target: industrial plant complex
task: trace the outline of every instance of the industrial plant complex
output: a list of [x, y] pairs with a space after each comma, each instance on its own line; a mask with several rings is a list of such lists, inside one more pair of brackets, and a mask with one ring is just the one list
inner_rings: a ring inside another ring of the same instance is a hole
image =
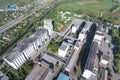
[[[120, 49], [120, 25], [118, 24], [119, 20], [118, 16], [120, 16], [115, 12], [120, 12], [120, 5], [115, 4], [120, 2], [119, 0], [35, 0], [31, 1], [27, 0], [22, 0], [18, 2], [14, 1], [14, 4], [11, 4], [12, 0], [8, 3], [5, 2], [6, 5], [0, 6], [0, 19], [1, 23], [0, 24], [0, 80], [120, 80], [120, 75], [119, 77], [120, 69], [120, 57], [119, 53]], [[8, 7], [4, 6], [8, 5]]]

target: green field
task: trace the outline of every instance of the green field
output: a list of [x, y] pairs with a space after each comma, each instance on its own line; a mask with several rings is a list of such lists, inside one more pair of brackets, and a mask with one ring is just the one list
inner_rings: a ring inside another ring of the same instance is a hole
[[99, 1], [93, 0], [89, 1], [86, 0], [77, 2], [72, 3], [68, 3], [60, 6], [65, 7], [67, 7], [75, 9], [89, 10], [94, 10], [99, 11], [104, 10], [108, 10], [117, 4], [114, 2], [111, 1], [113, 0], [103, 0]]
[[64, 9], [68, 10], [67, 9], [75, 11], [75, 10], [79, 10], [83, 12], [88, 12], [97, 13], [103, 11], [109, 11], [112, 7], [116, 5], [116, 3], [111, 0], [102, 0], [98, 1], [94, 0], [89, 1], [87, 0], [82, 0], [84, 1], [80, 1], [69, 3], [64, 4], [59, 6], [58, 8], [60, 8], [64, 10]]
[[34, 0], [0, 0], [0, 8], [6, 7], [10, 4], [16, 4], [20, 6], [23, 2], [28, 3], [32, 2]]
[[117, 12], [110, 12], [115, 10], [114, 7], [117, 6], [119, 7], [116, 3], [111, 0], [80, 0], [82, 1], [71, 2], [62, 4], [58, 6], [57, 7], [55, 10], [56, 11], [69, 11], [74, 12], [80, 14], [85, 14], [97, 17], [97, 18], [100, 17], [102, 11], [103, 13], [103, 18], [107, 19], [105, 20], [110, 20], [115, 24], [119, 24], [120, 22], [120, 18], [119, 20], [120, 14], [117, 10]]
[[[72, 13], [73, 14], [68, 17], [74, 17], [74, 13], [77, 14], [75, 13], [80, 14], [82, 14], [87, 15], [81, 19], [88, 20], [95, 22], [101, 22], [101, 21], [103, 22], [105, 20], [110, 22], [110, 21], [115, 24], [119, 24], [120, 22], [120, 13], [118, 12], [111, 12], [115, 10], [116, 10], [116, 6], [119, 7], [116, 3], [111, 0], [78, 0], [78, 1], [63, 3], [54, 8], [53, 12], [52, 10], [48, 15], [47, 14], [45, 18], [52, 19], [55, 23], [54, 25], [56, 26], [54, 27], [56, 31], [60, 31], [61, 31], [62, 27], [61, 29], [61, 25], [65, 25], [64, 23], [65, 19], [62, 19], [60, 14], [58, 14], [62, 11], [64, 12], [68, 11]], [[99, 18], [101, 18], [100, 15], [101, 17], [101, 11], [102, 13], [102, 20]], [[66, 25], [68, 25], [67, 23]], [[59, 30], [58, 29], [59, 27]]]

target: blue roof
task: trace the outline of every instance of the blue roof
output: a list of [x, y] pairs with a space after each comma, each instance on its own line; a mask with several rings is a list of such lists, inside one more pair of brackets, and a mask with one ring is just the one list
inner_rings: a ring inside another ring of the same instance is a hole
[[60, 74], [57, 79], [58, 80], [69, 80], [69, 76], [65, 75], [67, 74], [61, 73]]
[[19, 7], [15, 4], [11, 4], [7, 7], [9, 8], [0, 8], [1, 11], [11, 11], [19, 9], [17, 8]]
[[17, 7], [17, 5], [16, 4], [12, 4], [7, 7], [9, 8], [16, 9]]

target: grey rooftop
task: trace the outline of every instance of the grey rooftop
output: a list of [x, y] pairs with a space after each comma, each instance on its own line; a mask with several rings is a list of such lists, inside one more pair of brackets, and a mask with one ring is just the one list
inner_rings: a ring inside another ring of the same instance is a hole
[[62, 43], [59, 49], [65, 51], [68, 46], [69, 45], [65, 42], [62, 42]]
[[31, 43], [35, 41], [38, 37], [38, 36], [42, 36], [44, 35], [40, 33], [48, 32], [47, 31], [47, 30], [43, 28], [40, 28], [39, 30], [35, 32], [36, 33], [30, 36], [30, 37], [25, 40], [20, 44], [17, 46], [5, 56], [6, 59], [10, 61], [11, 61], [21, 54], [22, 54], [22, 51], [27, 48], [30, 44]]
[[97, 55], [96, 51], [97, 53], [98, 43], [97, 42], [93, 42], [91, 46], [91, 47], [88, 57], [87, 64], [86, 62], [86, 67], [85, 68], [91, 71], [93, 71], [94, 65], [95, 56]]

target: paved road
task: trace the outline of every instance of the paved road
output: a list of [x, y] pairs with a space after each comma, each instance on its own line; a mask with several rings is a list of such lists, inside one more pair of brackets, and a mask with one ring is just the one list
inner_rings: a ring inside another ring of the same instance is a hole
[[39, 49], [39, 51], [36, 51], [32, 56], [31, 58], [34, 62], [35, 60], [40, 54], [41, 53], [46, 51], [47, 49], [47, 47], [50, 42], [49, 40], [48, 42]]
[[[0, 33], [1, 33], [8, 29], [12, 27], [20, 22], [33, 14], [38, 10], [43, 8], [47, 6], [45, 5], [49, 6], [48, 5], [47, 1], [41, 1], [41, 3], [42, 5], [36, 8], [29, 13], [30, 14], [23, 15], [16, 19], [0, 27]], [[54, 0], [52, 0], [52, 1], [53, 1]], [[50, 3], [49, 4], [50, 6]]]
[[53, 54], [49, 52], [46, 53], [46, 54], [51, 57], [52, 57], [60, 62], [64, 62], [62, 63], [66, 62], [61, 58], [56, 55]]
[[[108, 47], [108, 46], [108, 42], [106, 47], [108, 48], [105, 48], [106, 51], [107, 49], [106, 54], [108, 50], [110, 54], [109, 55], [109, 68], [110, 68], [112, 72], [110, 73], [112, 73], [112, 77], [111, 80], [119, 80], [120, 79], [120, 75], [115, 73], [113, 69], [114, 65], [113, 61], [114, 59], [114, 55], [112, 50]], [[104, 33], [108, 40], [111, 41], [111, 37], [105, 33]]]
[[68, 33], [70, 33], [70, 31], [66, 34], [64, 34], [57, 32], [54, 31], [53, 33], [58, 35], [64, 37], [63, 39], [67, 38], [73, 40], [79, 40], [75, 38], [73, 38], [68, 36]]
[[11, 22], [8, 23], [3, 26], [0, 27], [0, 33], [1, 33], [15, 25], [23, 20], [24, 16], [23, 15], [21, 16], [20, 17], [16, 19]]
[[26, 76], [25, 80], [39, 80], [39, 79], [46, 69], [46, 68], [38, 66], [40, 65], [35, 65], [33, 69], [32, 70], [29, 75]]

